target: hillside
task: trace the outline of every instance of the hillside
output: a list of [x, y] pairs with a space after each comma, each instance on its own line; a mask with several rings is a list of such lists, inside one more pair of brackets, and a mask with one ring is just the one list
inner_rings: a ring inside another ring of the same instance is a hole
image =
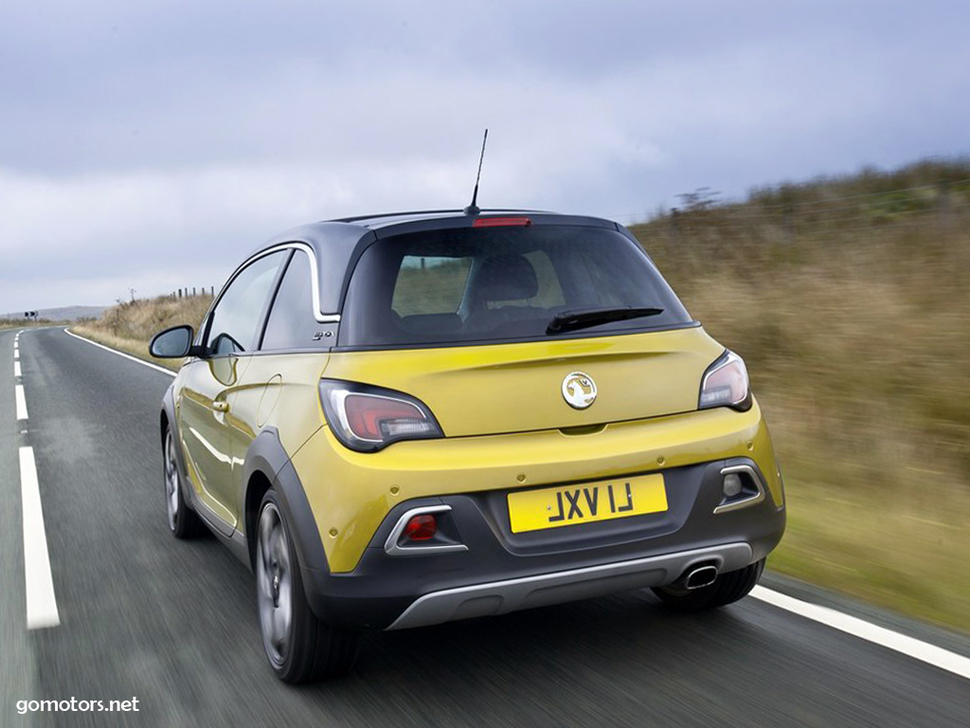
[[[100, 317], [107, 308], [104, 306], [71, 306], [57, 308], [41, 309], [36, 312], [38, 321], [57, 322], [70, 322], [82, 319]], [[24, 312], [12, 312], [5, 314], [0, 314], [0, 324], [17, 321], [27, 321], [23, 317]]]
[[155, 360], [148, 354], [148, 344], [153, 335], [166, 328], [186, 323], [198, 328], [212, 300], [211, 296], [204, 294], [184, 297], [164, 296], [152, 299], [137, 299], [119, 304], [105, 310], [99, 319], [74, 325], [71, 330], [110, 346], [175, 369], [181, 364], [170, 360]]
[[[970, 348], [970, 160], [919, 163], [891, 172], [875, 171], [753, 190], [745, 201], [720, 203], [704, 190], [684, 195], [684, 205], [631, 228], [692, 312], [716, 338], [746, 358], [755, 390], [769, 419], [785, 478], [789, 502], [789, 530], [769, 567], [934, 622], [970, 631], [970, 567], [966, 561], [970, 515]], [[209, 297], [129, 302], [108, 310], [99, 321], [76, 330], [145, 357], [148, 337], [168, 325], [200, 322]]]
[[966, 364], [970, 357], [970, 160], [918, 163], [893, 172], [864, 171], [857, 175], [753, 190], [746, 201], [720, 205], [702, 192], [686, 196], [684, 209], [662, 213], [633, 230], [694, 315], [712, 335], [744, 357], [772, 428], [789, 495], [789, 530], [770, 567], [936, 621], [970, 630], [970, 567], [966, 562], [970, 505], [970, 377]]

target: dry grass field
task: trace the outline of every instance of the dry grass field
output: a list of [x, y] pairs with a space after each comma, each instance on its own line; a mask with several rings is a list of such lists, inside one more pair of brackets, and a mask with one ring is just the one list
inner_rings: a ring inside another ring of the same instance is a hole
[[698, 194], [686, 199], [688, 209], [660, 215], [633, 230], [692, 312], [714, 337], [746, 358], [755, 390], [767, 414], [785, 477], [789, 503], [789, 531], [769, 563], [772, 568], [932, 621], [970, 631], [970, 341], [970, 163], [921, 163], [892, 173], [865, 172], [859, 175], [753, 192], [744, 203], [718, 205]]
[[0, 319], [0, 330], [15, 328], [20, 329], [33, 327], [50, 325], [56, 323], [47, 319], [43, 319], [9, 318]]
[[165, 328], [186, 323], [198, 328], [212, 300], [209, 294], [183, 297], [165, 296], [152, 299], [137, 299], [119, 304], [106, 310], [99, 320], [80, 322], [72, 326], [71, 330], [112, 347], [175, 369], [180, 366], [180, 362], [169, 360], [155, 360], [148, 354], [148, 344], [152, 336]]
[[[703, 191], [685, 196], [682, 210], [661, 213], [633, 230], [693, 314], [714, 337], [746, 358], [754, 387], [769, 420], [785, 476], [789, 505], [789, 531], [770, 561], [771, 568], [943, 625], [970, 631], [970, 282], [970, 161], [920, 163], [894, 172], [865, 171], [855, 176], [754, 190], [745, 201], [722, 205]], [[107, 311], [102, 319], [73, 329], [143, 357], [151, 334], [176, 323], [198, 324], [210, 301], [208, 297], [128, 302]]]

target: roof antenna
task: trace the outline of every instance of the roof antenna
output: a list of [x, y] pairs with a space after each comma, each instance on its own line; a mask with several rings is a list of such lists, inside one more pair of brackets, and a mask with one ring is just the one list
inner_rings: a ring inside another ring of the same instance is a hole
[[478, 215], [481, 211], [477, 205], [477, 197], [481, 172], [488, 132], [486, 127], [484, 134], [477, 176], [472, 199], [470, 205], [464, 208], [464, 214], [469, 215]]

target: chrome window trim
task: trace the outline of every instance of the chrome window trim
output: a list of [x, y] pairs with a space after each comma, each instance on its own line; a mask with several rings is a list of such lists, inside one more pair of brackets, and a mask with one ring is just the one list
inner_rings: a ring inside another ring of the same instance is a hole
[[[243, 271], [253, 263], [270, 254], [281, 251], [279, 246], [274, 246], [274, 248], [265, 250], [248, 258], [236, 268], [222, 286], [218, 295], [214, 296], [209, 308], [203, 318], [195, 340], [197, 347], [207, 344], [210, 332], [213, 314], [221, 303], [227, 289]], [[265, 309], [259, 320], [260, 326], [260, 337], [257, 343], [261, 343], [262, 336], [271, 306]], [[240, 352], [221, 354], [209, 354], [204, 357], [212, 359], [236, 355], [240, 353], [248, 355], [260, 350], [256, 348], [251, 352]], [[269, 304], [274, 298], [278, 285], [271, 286]], [[279, 275], [280, 271], [278, 269], [273, 282], [278, 284], [280, 280]]]
[[730, 466], [725, 467], [720, 470], [721, 477], [731, 473], [746, 473], [750, 475], [758, 491], [756, 494], [740, 500], [718, 505], [712, 513], [717, 514], [729, 512], [756, 505], [765, 500], [766, 487], [759, 473], [751, 465], [743, 464]]
[[275, 245], [247, 258], [242, 264], [238, 266], [223, 286], [224, 291], [244, 268], [262, 257], [284, 250], [292, 249], [301, 251], [307, 254], [310, 260], [313, 278], [311, 290], [313, 313], [315, 320], [319, 323], [340, 323], [340, 313], [323, 313], [321, 309], [319, 284], [320, 280], [318, 260], [311, 246], [305, 243], [294, 241]]
[[437, 505], [417, 507], [408, 510], [399, 518], [384, 544], [384, 551], [390, 556], [419, 556], [455, 552], [467, 551], [468, 547], [464, 544], [452, 544], [433, 546], [425, 546], [403, 547], [398, 544], [401, 535], [407, 523], [416, 515], [442, 513], [452, 511], [451, 505]]

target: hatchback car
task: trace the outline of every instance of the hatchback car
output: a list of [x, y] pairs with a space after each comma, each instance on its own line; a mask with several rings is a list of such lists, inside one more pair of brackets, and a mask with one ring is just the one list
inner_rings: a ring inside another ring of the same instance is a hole
[[688, 313], [631, 233], [613, 221], [543, 212], [465, 210], [378, 215], [316, 223], [285, 232], [253, 253], [232, 273], [197, 332], [184, 325], [155, 336], [150, 351], [157, 357], [188, 357], [162, 402], [160, 419], [169, 528], [177, 538], [189, 537], [204, 524], [254, 570], [262, 640], [272, 668], [284, 681], [303, 682], [339, 673], [350, 667], [361, 628], [402, 630], [649, 587], [668, 605], [691, 610], [727, 605], [749, 593], [786, 526], [783, 487], [767, 429], [741, 358], [714, 341]]

